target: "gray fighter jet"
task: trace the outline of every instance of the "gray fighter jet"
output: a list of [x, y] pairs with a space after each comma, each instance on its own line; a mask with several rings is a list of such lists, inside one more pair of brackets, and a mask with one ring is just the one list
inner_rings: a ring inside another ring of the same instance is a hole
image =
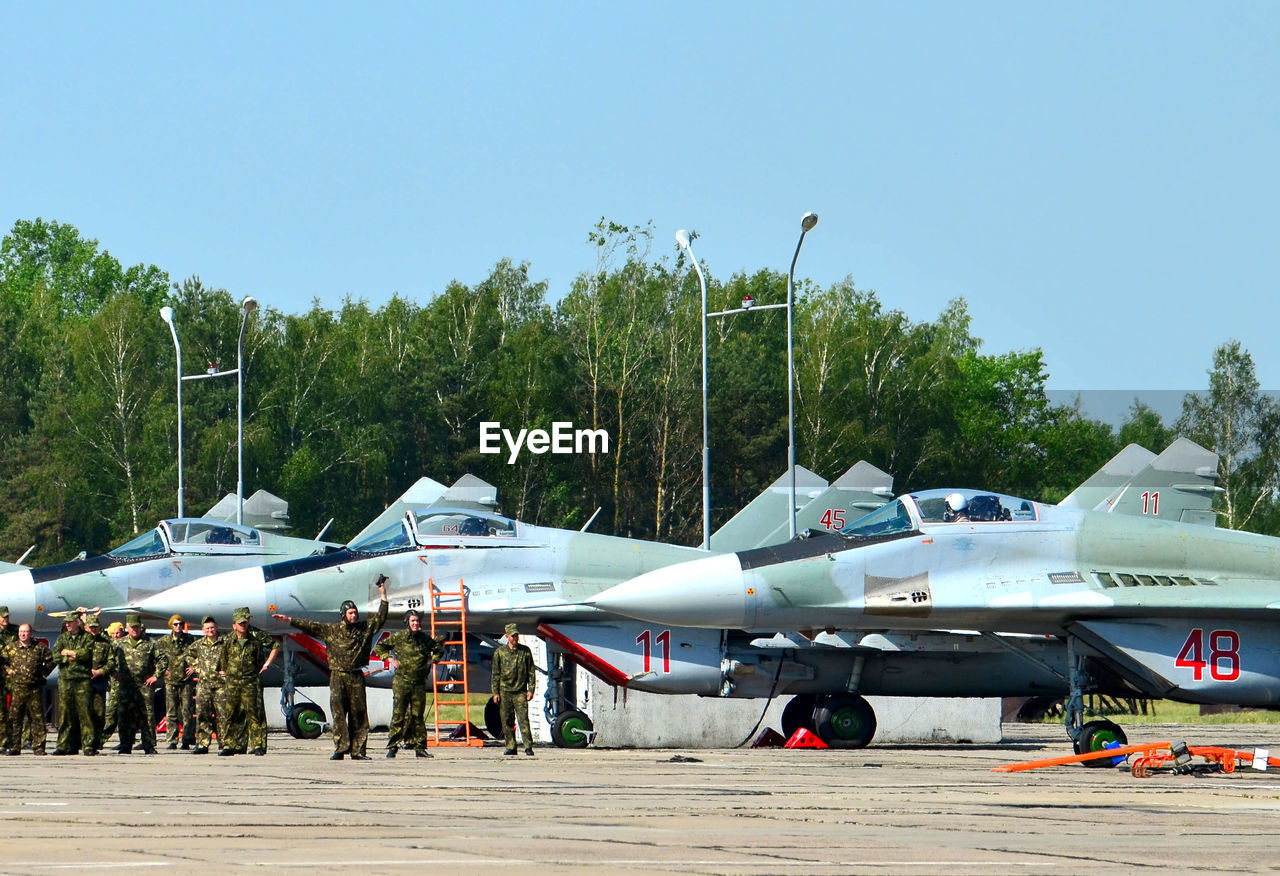
[[[1057, 506], [976, 490], [931, 490], [906, 495], [835, 534], [803, 539], [767, 548], [705, 558], [628, 581], [591, 600], [596, 606], [667, 628], [756, 631], [827, 628], [855, 640], [860, 630], [900, 638], [933, 635], [936, 630], [971, 630], [987, 644], [1012, 656], [1002, 668], [1015, 674], [1006, 694], [1018, 693], [1034, 672], [1070, 694], [1067, 725], [1078, 750], [1095, 750], [1099, 740], [1118, 735], [1110, 722], [1082, 722], [1083, 694], [1096, 691], [1206, 703], [1272, 705], [1280, 700], [1280, 650], [1270, 632], [1280, 600], [1280, 540], [1180, 521], [1202, 520], [1213, 491], [1207, 465], [1194, 471], [1169, 474], [1163, 486], [1130, 484], [1122, 493], [1138, 492], [1136, 503], [1117, 497], [1135, 513], [1117, 513]], [[848, 693], [872, 692], [878, 683], [860, 671], [847, 676]], [[950, 672], [955, 694], [976, 682]]]

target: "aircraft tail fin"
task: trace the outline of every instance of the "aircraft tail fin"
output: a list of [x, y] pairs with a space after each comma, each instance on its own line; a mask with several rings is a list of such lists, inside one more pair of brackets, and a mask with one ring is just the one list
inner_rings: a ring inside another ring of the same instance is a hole
[[400, 497], [347, 543], [354, 543], [391, 525], [401, 519], [408, 510], [435, 507], [447, 507], [491, 511], [495, 509], [497, 502], [497, 488], [474, 475], [465, 474], [452, 485], [448, 487], [428, 477], [421, 478]]
[[[291, 528], [288, 522], [288, 501], [261, 489], [244, 500], [242, 520], [244, 524], [261, 530], [282, 532]], [[202, 516], [208, 518], [234, 522], [237, 517], [237, 494], [229, 493]]]
[[1122, 450], [1060, 502], [1058, 506], [1086, 509], [1095, 509], [1109, 498], [1139, 472], [1157, 458], [1156, 454], [1137, 444], [1130, 443]]
[[[797, 533], [812, 529], [837, 530], [893, 499], [893, 477], [865, 460], [858, 462], [831, 484], [801, 466], [797, 468]], [[789, 537], [790, 525], [787, 515], [791, 483], [785, 474], [712, 536], [711, 548], [718, 551], [743, 550], [786, 542]]]
[[1181, 522], [1212, 526], [1216, 525], [1216, 515], [1212, 509], [1213, 499], [1224, 490], [1216, 485], [1218, 470], [1218, 455], [1182, 436], [1093, 509], [1110, 513], [1150, 516]]

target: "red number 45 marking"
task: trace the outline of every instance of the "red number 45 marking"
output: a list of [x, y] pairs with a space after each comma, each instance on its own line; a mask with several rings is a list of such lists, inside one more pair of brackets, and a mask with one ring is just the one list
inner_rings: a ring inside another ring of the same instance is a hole
[[1204, 667], [1208, 666], [1211, 678], [1218, 681], [1234, 681], [1239, 679], [1241, 670], [1239, 653], [1240, 641], [1238, 633], [1230, 630], [1213, 630], [1208, 635], [1208, 660], [1204, 659], [1205, 638], [1203, 629], [1195, 628], [1190, 633], [1175, 660], [1175, 667], [1193, 669], [1193, 680], [1202, 680]]
[[822, 525], [831, 530], [838, 530], [843, 529], [846, 524], [845, 519], [845, 509], [827, 509], [820, 521]]

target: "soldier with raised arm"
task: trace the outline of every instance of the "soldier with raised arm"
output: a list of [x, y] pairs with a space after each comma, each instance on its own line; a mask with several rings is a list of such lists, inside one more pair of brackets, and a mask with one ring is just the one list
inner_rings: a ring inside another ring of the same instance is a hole
[[335, 624], [294, 618], [278, 613], [272, 616], [278, 621], [285, 622], [325, 643], [330, 674], [331, 710], [335, 747], [331, 760], [341, 760], [348, 753], [353, 760], [369, 760], [366, 750], [369, 727], [363, 669], [368, 664], [371, 645], [387, 619], [388, 605], [385, 586], [387, 575], [380, 575], [376, 582], [380, 596], [379, 610], [373, 619], [361, 621], [355, 603], [349, 600], [342, 603], [340, 609], [343, 619]]

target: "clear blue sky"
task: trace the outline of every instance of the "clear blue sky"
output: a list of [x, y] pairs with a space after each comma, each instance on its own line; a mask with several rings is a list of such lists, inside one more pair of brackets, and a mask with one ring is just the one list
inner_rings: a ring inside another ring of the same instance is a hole
[[826, 285], [849, 275], [916, 320], [930, 320], [954, 296], [967, 298], [986, 353], [1042, 346], [1058, 390], [1202, 389], [1214, 346], [1235, 336], [1253, 353], [1264, 387], [1280, 387], [1280, 219], [1280, 3], [772, 3], [374, 4], [311, 3], [9, 4], [0, 31], [4, 134], [0, 139], [0, 227], [37, 216], [74, 225], [126, 264], [155, 263], [177, 280], [192, 276], [290, 313], [359, 296], [378, 306], [395, 293], [424, 302], [454, 278], [476, 284], [503, 257], [526, 261], [558, 298], [594, 259], [585, 236], [599, 218], [654, 225], [662, 254], [680, 226], [698, 231], [697, 252], [715, 277], [765, 267], [786, 271], [805, 210], [822, 216], [802, 252], [798, 273]]

